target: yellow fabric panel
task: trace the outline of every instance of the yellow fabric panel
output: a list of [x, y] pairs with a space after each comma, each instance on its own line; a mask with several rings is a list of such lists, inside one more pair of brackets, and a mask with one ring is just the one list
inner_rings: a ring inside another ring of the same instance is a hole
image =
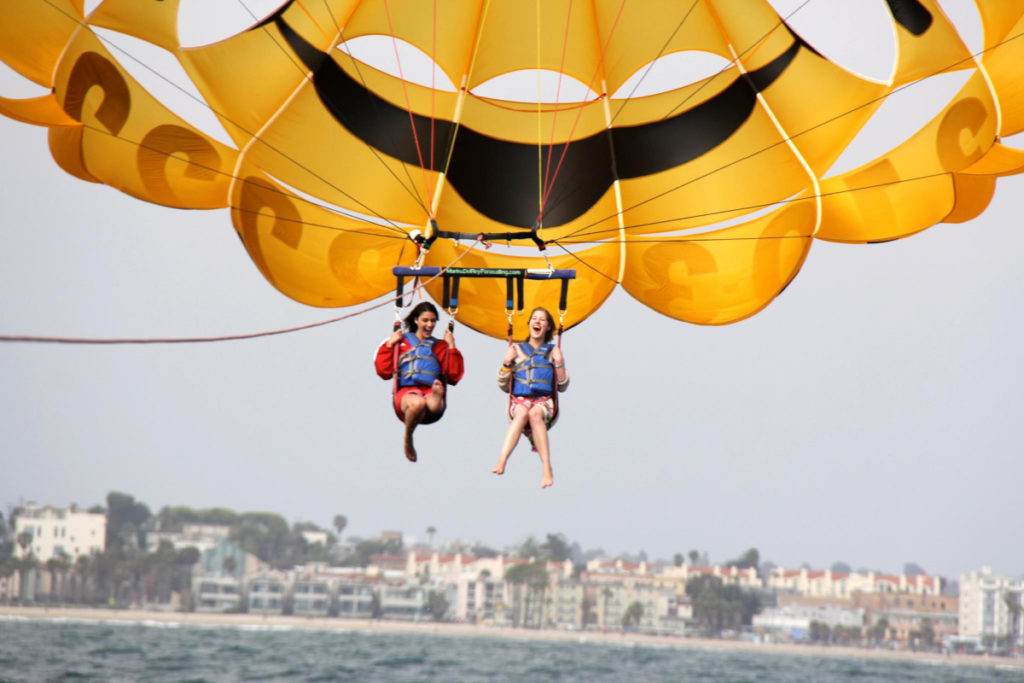
[[996, 177], [990, 176], [955, 173], [953, 177], [954, 205], [950, 212], [943, 218], [943, 222], [950, 223], [961, 223], [972, 219], [981, 214], [988, 205], [994, 193], [996, 184]]
[[0, 4], [0, 59], [20, 74], [41, 85], [48, 87], [53, 86], [53, 70], [65, 46], [74, 32], [80, 27], [82, 19], [82, 0], [3, 0]]
[[999, 3], [988, 1], [981, 4], [985, 33], [986, 52], [981, 56], [982, 63], [991, 79], [1000, 103], [1002, 117], [999, 136], [1008, 136], [1024, 131], [1024, 40], [1021, 36], [1024, 31], [1024, 4], [1004, 2]]
[[628, 99], [614, 99], [609, 101], [611, 118], [615, 127], [640, 125], [672, 116], [695, 107], [719, 94], [733, 83], [738, 78], [742, 77], [738, 68], [732, 67], [703, 80], [663, 93]]
[[693, 323], [711, 325], [732, 323], [757, 313], [781, 292], [799, 270], [810, 247], [815, 221], [815, 206], [812, 200], [792, 202], [769, 214], [740, 225], [698, 235], [646, 241], [642, 238], [630, 238], [626, 247], [626, 265], [622, 286], [637, 300], [668, 316]]
[[99, 183], [103, 182], [86, 170], [82, 156], [82, 138], [84, 130], [82, 126], [76, 122], [75, 126], [50, 127], [48, 133], [48, 142], [52, 157], [62, 170], [73, 176], [88, 182]]
[[888, 89], [883, 85], [860, 78], [807, 50], [801, 50], [779, 79], [762, 92], [762, 96], [784, 130], [817, 175], [821, 174], [832, 164], [880, 105]]
[[481, 133], [500, 139], [530, 144], [560, 143], [570, 139], [579, 139], [593, 135], [606, 129], [606, 120], [603, 102], [596, 101], [585, 104], [544, 104], [539, 108], [535, 105], [468, 96], [464, 101], [461, 124]]
[[89, 15], [88, 24], [114, 30], [153, 43], [171, 51], [178, 48], [177, 18], [180, 0], [162, 0], [156, 3], [133, 0], [105, 0]]
[[347, 40], [366, 35], [394, 35], [417, 47], [433, 59], [458, 88], [469, 67], [477, 31], [485, 0], [363, 0], [345, 27], [342, 39]]
[[1018, 25], [1024, 16], [1024, 4], [1010, 0], [974, 0], [981, 16], [984, 29], [984, 49], [988, 51], [1002, 44], [1007, 38], [1019, 33]]
[[[601, 244], [572, 254], [550, 254], [551, 263], [558, 269], [575, 269], [578, 277], [570, 282], [568, 304], [564, 324], [566, 329], [581, 322], [598, 309], [617, 284], [608, 274], [617, 272], [619, 265], [619, 244]], [[457, 320], [477, 331], [499, 339], [506, 339], [508, 321], [505, 313], [506, 295], [506, 281], [502, 278], [463, 278], [460, 285]], [[526, 336], [529, 312], [536, 306], [548, 308], [557, 321], [560, 286], [559, 280], [542, 281], [526, 280], [524, 288], [524, 311], [513, 315], [514, 339]], [[538, 257], [513, 257], [476, 247], [456, 263], [454, 267], [477, 268], [548, 268], [545, 259]], [[447, 266], [468, 249], [468, 245], [458, 245], [445, 241], [437, 241], [426, 256], [423, 265]], [[426, 287], [434, 301], [442, 302], [443, 284], [439, 278]]]
[[986, 83], [980, 74], [975, 74], [948, 105], [928, 124], [912, 137], [889, 153], [862, 167], [822, 182], [823, 222], [818, 238], [847, 242], [881, 241], [906, 236], [924, 229], [940, 221], [953, 209], [954, 191], [952, 178], [939, 174], [966, 169], [983, 156], [995, 141], [995, 112]]
[[[439, 226], [444, 230], [473, 233], [519, 231], [523, 228], [510, 226], [491, 219], [481, 214], [468, 204], [449, 183], [445, 181], [436, 215]], [[594, 231], [602, 231], [597, 240], [617, 238], [618, 224], [616, 217], [617, 207], [613, 189], [609, 189], [590, 209], [574, 220], [561, 225], [545, 225], [538, 233], [539, 237], [547, 242], [561, 240], [578, 232], [587, 233]], [[532, 206], [539, 208], [539, 202], [536, 196], [531, 198]], [[595, 241], [595, 237], [584, 237], [583, 241], [590, 242]], [[570, 237], [566, 243], [574, 242]], [[555, 158], [552, 167], [558, 162]], [[616, 273], [608, 273], [614, 277]]]
[[391, 268], [396, 265], [412, 265], [416, 250], [404, 236], [382, 227], [350, 219], [319, 207], [291, 193], [254, 169], [245, 167], [232, 187], [231, 197], [232, 221], [254, 263], [270, 283], [284, 294], [300, 302], [316, 306], [346, 306], [364, 302], [395, 288]]
[[600, 48], [594, 14], [588, 3], [556, 0], [487, 0], [486, 14], [479, 33], [479, 43], [468, 85], [469, 90], [501, 74], [524, 69], [541, 69], [564, 72], [599, 91], [599, 62]]
[[758, 68], [769, 62], [792, 45], [793, 37], [776, 12], [765, 0], [705, 0], [712, 14], [728, 42], [734, 49], [748, 71]]
[[61, 107], [53, 93], [39, 97], [24, 99], [13, 99], [0, 97], [0, 114], [16, 120], [36, 125], [55, 126], [79, 126], [78, 122], [67, 115]]
[[963, 169], [963, 173], [1002, 175], [1008, 175], [1024, 172], [1024, 150], [1007, 147], [1001, 143], [997, 143], [974, 163]]
[[654, 234], [703, 226], [730, 219], [773, 205], [802, 191], [810, 185], [810, 178], [788, 146], [783, 143], [776, 129], [760, 107], [755, 107], [749, 120], [725, 142], [689, 163], [653, 175], [621, 181], [625, 222], [629, 235]]
[[401, 110], [414, 112], [425, 117], [450, 121], [454, 119], [458, 93], [436, 90], [405, 81], [384, 72], [357, 62], [347, 54], [336, 49], [332, 54], [337, 64], [354, 80], [374, 94], [386, 100]]
[[[262, 129], [300, 84], [305, 82], [308, 75], [300, 60], [291, 52], [279, 30], [271, 23], [208, 46], [178, 49], [177, 55], [181, 64], [234, 141], [241, 147]], [[330, 2], [295, 3], [286, 10], [284, 17], [303, 38], [319, 49], [326, 51], [330, 49], [341, 29], [334, 29], [334, 35], [325, 36], [323, 31], [334, 26], [333, 15], [342, 26], [357, 0], [330, 0]]]
[[99, 40], [90, 31], [82, 30], [71, 42], [55, 73], [55, 92], [64, 110], [82, 123], [81, 154], [86, 171], [100, 180], [136, 197], [159, 204], [183, 208], [218, 208], [226, 206], [228, 187], [237, 152], [197, 131], [165, 108], [132, 79], [113, 59]]
[[[372, 148], [349, 132], [328, 113], [312, 85], [307, 83], [278, 114], [257, 140], [253, 140], [243, 152], [246, 162], [257, 166], [279, 181], [313, 195], [333, 205], [366, 215], [419, 226], [425, 226], [429, 205], [439, 173], [422, 170], [419, 165], [405, 164]], [[430, 146], [428, 139], [420, 144]]]
[[595, 0], [594, 4], [599, 32], [599, 49], [604, 48], [603, 66], [608, 92], [616, 92], [622, 84], [657, 58], [677, 52], [692, 50], [709, 52], [730, 60], [732, 56], [718, 24], [704, 1], [650, 0], [640, 3], [617, 0]]
[[915, 36], [898, 24], [894, 23], [897, 38], [896, 67], [892, 80], [892, 86], [897, 87], [913, 81], [935, 75], [974, 67], [971, 53], [935, 0], [919, 0], [933, 16], [932, 25], [921, 35]]

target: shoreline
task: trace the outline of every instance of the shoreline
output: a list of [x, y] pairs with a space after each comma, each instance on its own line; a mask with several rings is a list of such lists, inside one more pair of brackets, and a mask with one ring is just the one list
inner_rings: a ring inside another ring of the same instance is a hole
[[136, 609], [111, 609], [95, 607], [0, 606], [0, 619], [54, 621], [76, 621], [110, 623], [177, 624], [188, 626], [289, 628], [326, 631], [369, 632], [399, 634], [443, 635], [465, 637], [542, 640], [560, 642], [619, 644], [818, 657], [887, 659], [929, 664], [992, 667], [1024, 670], [1024, 658], [1001, 657], [982, 655], [943, 654], [833, 646], [772, 643], [649, 635], [619, 632], [541, 630], [433, 622], [409, 622], [277, 615], [176, 612]]

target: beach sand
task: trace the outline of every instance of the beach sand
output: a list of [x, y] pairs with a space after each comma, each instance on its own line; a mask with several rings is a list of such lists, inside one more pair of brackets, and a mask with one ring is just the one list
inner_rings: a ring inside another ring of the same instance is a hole
[[28, 607], [0, 605], [0, 619], [72, 620], [117, 623], [172, 623], [186, 625], [233, 627], [261, 626], [331, 631], [431, 634], [439, 635], [597, 643], [632, 644], [647, 646], [754, 652], [785, 655], [903, 660], [921, 663], [1012, 668], [1024, 670], [1024, 658], [997, 657], [973, 655], [952, 655], [832, 646], [762, 643], [743, 641], [644, 635], [635, 633], [520, 629], [448, 623], [384, 621], [372, 620], [253, 614], [222, 614], [70, 607]]

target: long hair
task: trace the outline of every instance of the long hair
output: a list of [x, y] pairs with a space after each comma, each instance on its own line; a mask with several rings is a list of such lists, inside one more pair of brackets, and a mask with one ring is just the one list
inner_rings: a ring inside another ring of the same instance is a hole
[[415, 306], [404, 319], [404, 323], [407, 330], [412, 333], [416, 333], [418, 329], [416, 319], [424, 312], [428, 311], [439, 317], [438, 311], [434, 305], [427, 301], [423, 301]]
[[[544, 307], [537, 307], [531, 311], [529, 318], [532, 318], [535, 313], [540, 312], [544, 313], [548, 322], [548, 328], [545, 333], [544, 339], [544, 343], [549, 343], [554, 335], [555, 331], [554, 319], [551, 313]], [[530, 338], [529, 328], [523, 342], [529, 342]]]

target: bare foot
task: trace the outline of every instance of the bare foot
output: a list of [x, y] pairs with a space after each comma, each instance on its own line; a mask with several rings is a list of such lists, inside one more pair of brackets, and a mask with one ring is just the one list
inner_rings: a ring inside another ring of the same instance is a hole
[[503, 474], [505, 470], [505, 460], [500, 460], [498, 464], [492, 469], [492, 472], [499, 475]]
[[408, 419], [407, 418], [404, 439], [404, 448], [405, 456], [409, 461], [414, 463], [417, 462], [417, 455], [413, 441], [413, 430], [415, 426], [415, 422]]
[[541, 488], [545, 488], [549, 487], [553, 485], [553, 476], [552, 472], [548, 471], [543, 475], [541, 483]]

